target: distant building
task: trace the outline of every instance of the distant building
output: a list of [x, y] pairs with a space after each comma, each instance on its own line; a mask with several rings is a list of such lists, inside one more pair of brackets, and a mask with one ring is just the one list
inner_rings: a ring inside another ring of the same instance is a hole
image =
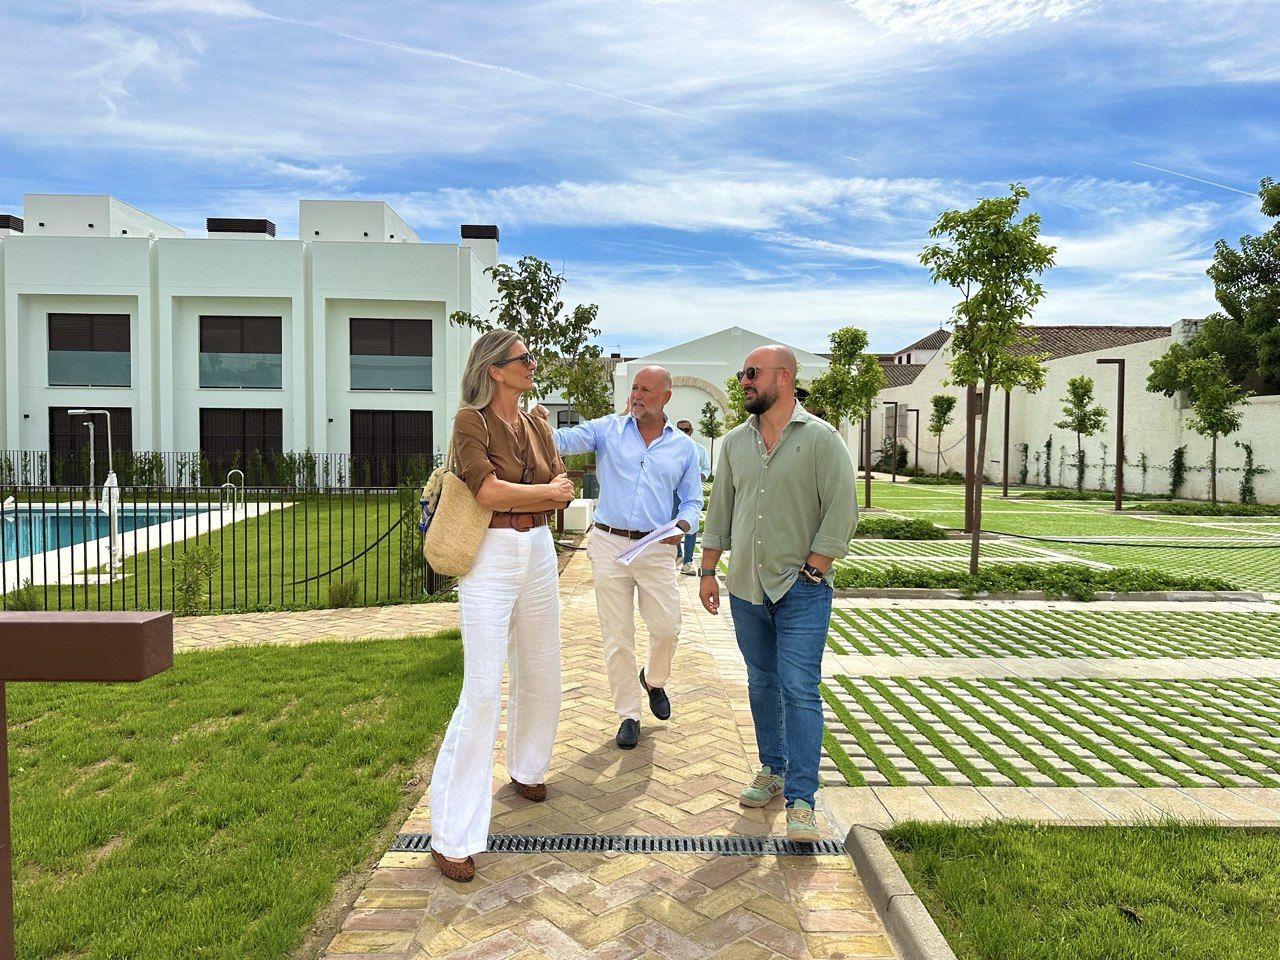
[[[22, 217], [0, 216], [0, 364], [0, 456], [49, 454], [50, 481], [82, 482], [64, 468], [87, 443], [86, 417], [67, 412], [77, 408], [108, 408], [115, 451], [202, 456], [215, 482], [256, 456], [311, 451], [350, 475], [358, 469], [367, 481], [394, 483], [405, 460], [440, 453], [458, 402], [460, 372], [475, 334], [446, 322], [456, 309], [487, 315], [496, 290], [483, 271], [498, 261], [498, 229], [488, 225], [462, 227], [460, 242], [423, 242], [391, 208], [379, 201], [300, 200], [298, 239], [278, 239], [274, 224], [265, 219], [209, 218], [206, 237], [190, 238], [183, 231], [111, 197], [26, 194]], [[105, 422], [98, 417], [96, 438], [99, 481], [106, 464]]]
[[[1171, 327], [1106, 325], [1034, 326], [1037, 352], [1048, 353], [1046, 386], [1036, 394], [1014, 389], [1009, 399], [1009, 482], [1017, 484], [1025, 464], [1029, 484], [1074, 486], [1075, 434], [1053, 426], [1061, 417], [1068, 379], [1084, 374], [1095, 379], [1095, 399], [1112, 414], [1103, 432], [1084, 440], [1087, 488], [1108, 488], [1114, 484], [1116, 367], [1097, 364], [1100, 358], [1125, 358], [1125, 489], [1133, 492], [1166, 493], [1169, 489], [1168, 466], [1176, 448], [1186, 445], [1187, 472], [1182, 496], [1207, 499], [1209, 443], [1185, 425], [1190, 412], [1182, 398], [1168, 398], [1145, 390], [1151, 362], [1166, 352], [1174, 338], [1186, 340], [1199, 324], [1197, 320], [1181, 320]], [[932, 473], [937, 459], [937, 439], [927, 432], [933, 394], [950, 393], [959, 397], [953, 422], [941, 436], [942, 469], [963, 470], [965, 429], [964, 389], [942, 385], [949, 376], [949, 332], [938, 331], [902, 350], [880, 356], [888, 382], [872, 415], [873, 463], [892, 445], [894, 433], [908, 450], [908, 465], [915, 464], [918, 409], [919, 465]], [[1244, 453], [1232, 445], [1236, 440], [1253, 444], [1255, 464], [1271, 471], [1280, 464], [1280, 396], [1257, 396], [1245, 406], [1243, 429], [1218, 444], [1219, 499], [1234, 500]], [[991, 400], [984, 474], [993, 482], [1001, 482], [1004, 471], [1005, 394], [1000, 390]], [[1280, 502], [1280, 472], [1266, 472], [1254, 479], [1259, 501]], [[850, 437], [851, 451], [858, 449], [856, 430]]]

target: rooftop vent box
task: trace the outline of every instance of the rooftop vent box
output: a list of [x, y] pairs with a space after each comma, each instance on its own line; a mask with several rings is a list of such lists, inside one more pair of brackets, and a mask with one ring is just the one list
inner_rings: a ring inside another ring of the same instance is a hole
[[276, 234], [276, 226], [272, 221], [264, 219], [242, 218], [211, 218], [206, 218], [206, 228], [209, 236], [226, 239], [249, 238], [260, 239], [266, 237], [274, 238]]

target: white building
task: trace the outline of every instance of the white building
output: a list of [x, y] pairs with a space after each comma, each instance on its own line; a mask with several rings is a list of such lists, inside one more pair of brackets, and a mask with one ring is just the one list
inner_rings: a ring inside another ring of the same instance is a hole
[[[1074, 486], [1075, 435], [1058, 427], [1069, 378], [1085, 374], [1095, 380], [1095, 401], [1109, 410], [1108, 424], [1098, 435], [1083, 440], [1086, 488], [1109, 488], [1114, 484], [1117, 367], [1097, 363], [1101, 359], [1125, 359], [1125, 489], [1131, 492], [1169, 493], [1169, 465], [1175, 449], [1185, 446], [1186, 474], [1181, 496], [1208, 499], [1210, 442], [1185, 425], [1190, 412], [1183, 401], [1146, 391], [1150, 363], [1166, 352], [1173, 338], [1184, 338], [1198, 321], [1181, 321], [1171, 326], [1036, 326], [1037, 351], [1048, 353], [1046, 386], [1034, 395], [1017, 389], [1009, 396], [1009, 483], [1020, 482], [1025, 444], [1028, 484]], [[917, 420], [920, 467], [931, 474], [938, 459], [938, 439], [928, 433], [932, 395], [946, 392], [958, 397], [953, 423], [941, 434], [941, 469], [963, 470], [965, 425], [963, 389], [942, 384], [949, 374], [945, 330], [901, 351], [881, 358], [889, 380], [872, 415], [873, 462], [891, 446], [896, 412], [897, 436], [907, 447], [909, 467], [916, 462]], [[1253, 445], [1255, 465], [1267, 469], [1253, 480], [1260, 502], [1280, 502], [1280, 396], [1257, 396], [1247, 402], [1241, 431], [1218, 442], [1218, 495], [1223, 500], [1237, 500], [1244, 455], [1236, 440]], [[984, 472], [989, 481], [999, 484], [1004, 472], [1005, 393], [1001, 390], [992, 398]], [[927, 341], [934, 352], [922, 363], [897, 361], [911, 352], [914, 361]]]
[[[672, 398], [665, 411], [673, 423], [680, 419], [688, 419], [694, 427], [693, 438], [710, 448], [711, 444], [698, 428], [704, 405], [709, 401], [715, 404], [722, 420], [727, 410], [725, 380], [741, 369], [747, 354], [758, 347], [781, 342], [775, 337], [768, 337], [734, 326], [682, 344], [630, 360], [619, 362], [614, 369], [614, 397], [618, 409], [624, 408], [635, 373], [647, 365], [661, 365], [671, 373], [673, 385]], [[827, 370], [829, 365], [825, 358], [793, 346], [799, 366], [799, 382], [803, 385]]]
[[[311, 451], [346, 471], [358, 469], [391, 481], [399, 461], [439, 453], [458, 402], [459, 375], [475, 335], [446, 321], [456, 309], [486, 315], [496, 291], [484, 269], [497, 263], [498, 228], [463, 225], [460, 242], [424, 242], [384, 202], [300, 200], [299, 239], [277, 239], [270, 220], [210, 218], [206, 237], [197, 238], [108, 196], [25, 195], [23, 217], [0, 216], [0, 449], [13, 463], [26, 451], [66, 460], [87, 444], [86, 416], [67, 413], [76, 408], [110, 409], [114, 450], [204, 455], [216, 483], [228, 467], [261, 454]], [[96, 420], [99, 479], [106, 459], [105, 417]]]

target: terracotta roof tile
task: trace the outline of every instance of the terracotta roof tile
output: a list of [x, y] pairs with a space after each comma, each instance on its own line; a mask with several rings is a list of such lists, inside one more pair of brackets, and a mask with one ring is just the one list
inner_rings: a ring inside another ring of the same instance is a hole
[[939, 329], [928, 334], [919, 340], [897, 351], [901, 353], [917, 349], [924, 350], [936, 350], [942, 347], [950, 338], [951, 334], [948, 330]]
[[1035, 352], [1050, 353], [1050, 359], [1055, 359], [1170, 337], [1170, 326], [1071, 325], [1067, 326], [1034, 326], [1028, 329], [1037, 335], [1036, 347], [1021, 352]]
[[899, 364], [882, 361], [881, 365], [887, 376], [887, 387], [895, 387], [904, 386], [912, 383], [926, 364]]

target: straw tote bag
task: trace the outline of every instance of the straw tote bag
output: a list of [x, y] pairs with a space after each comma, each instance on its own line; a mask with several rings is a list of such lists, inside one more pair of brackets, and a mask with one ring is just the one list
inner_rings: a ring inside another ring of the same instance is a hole
[[424, 533], [423, 554], [432, 569], [447, 576], [463, 576], [471, 569], [494, 512], [479, 505], [467, 485], [457, 476], [452, 437], [446, 463], [434, 471], [423, 490], [421, 501]]

